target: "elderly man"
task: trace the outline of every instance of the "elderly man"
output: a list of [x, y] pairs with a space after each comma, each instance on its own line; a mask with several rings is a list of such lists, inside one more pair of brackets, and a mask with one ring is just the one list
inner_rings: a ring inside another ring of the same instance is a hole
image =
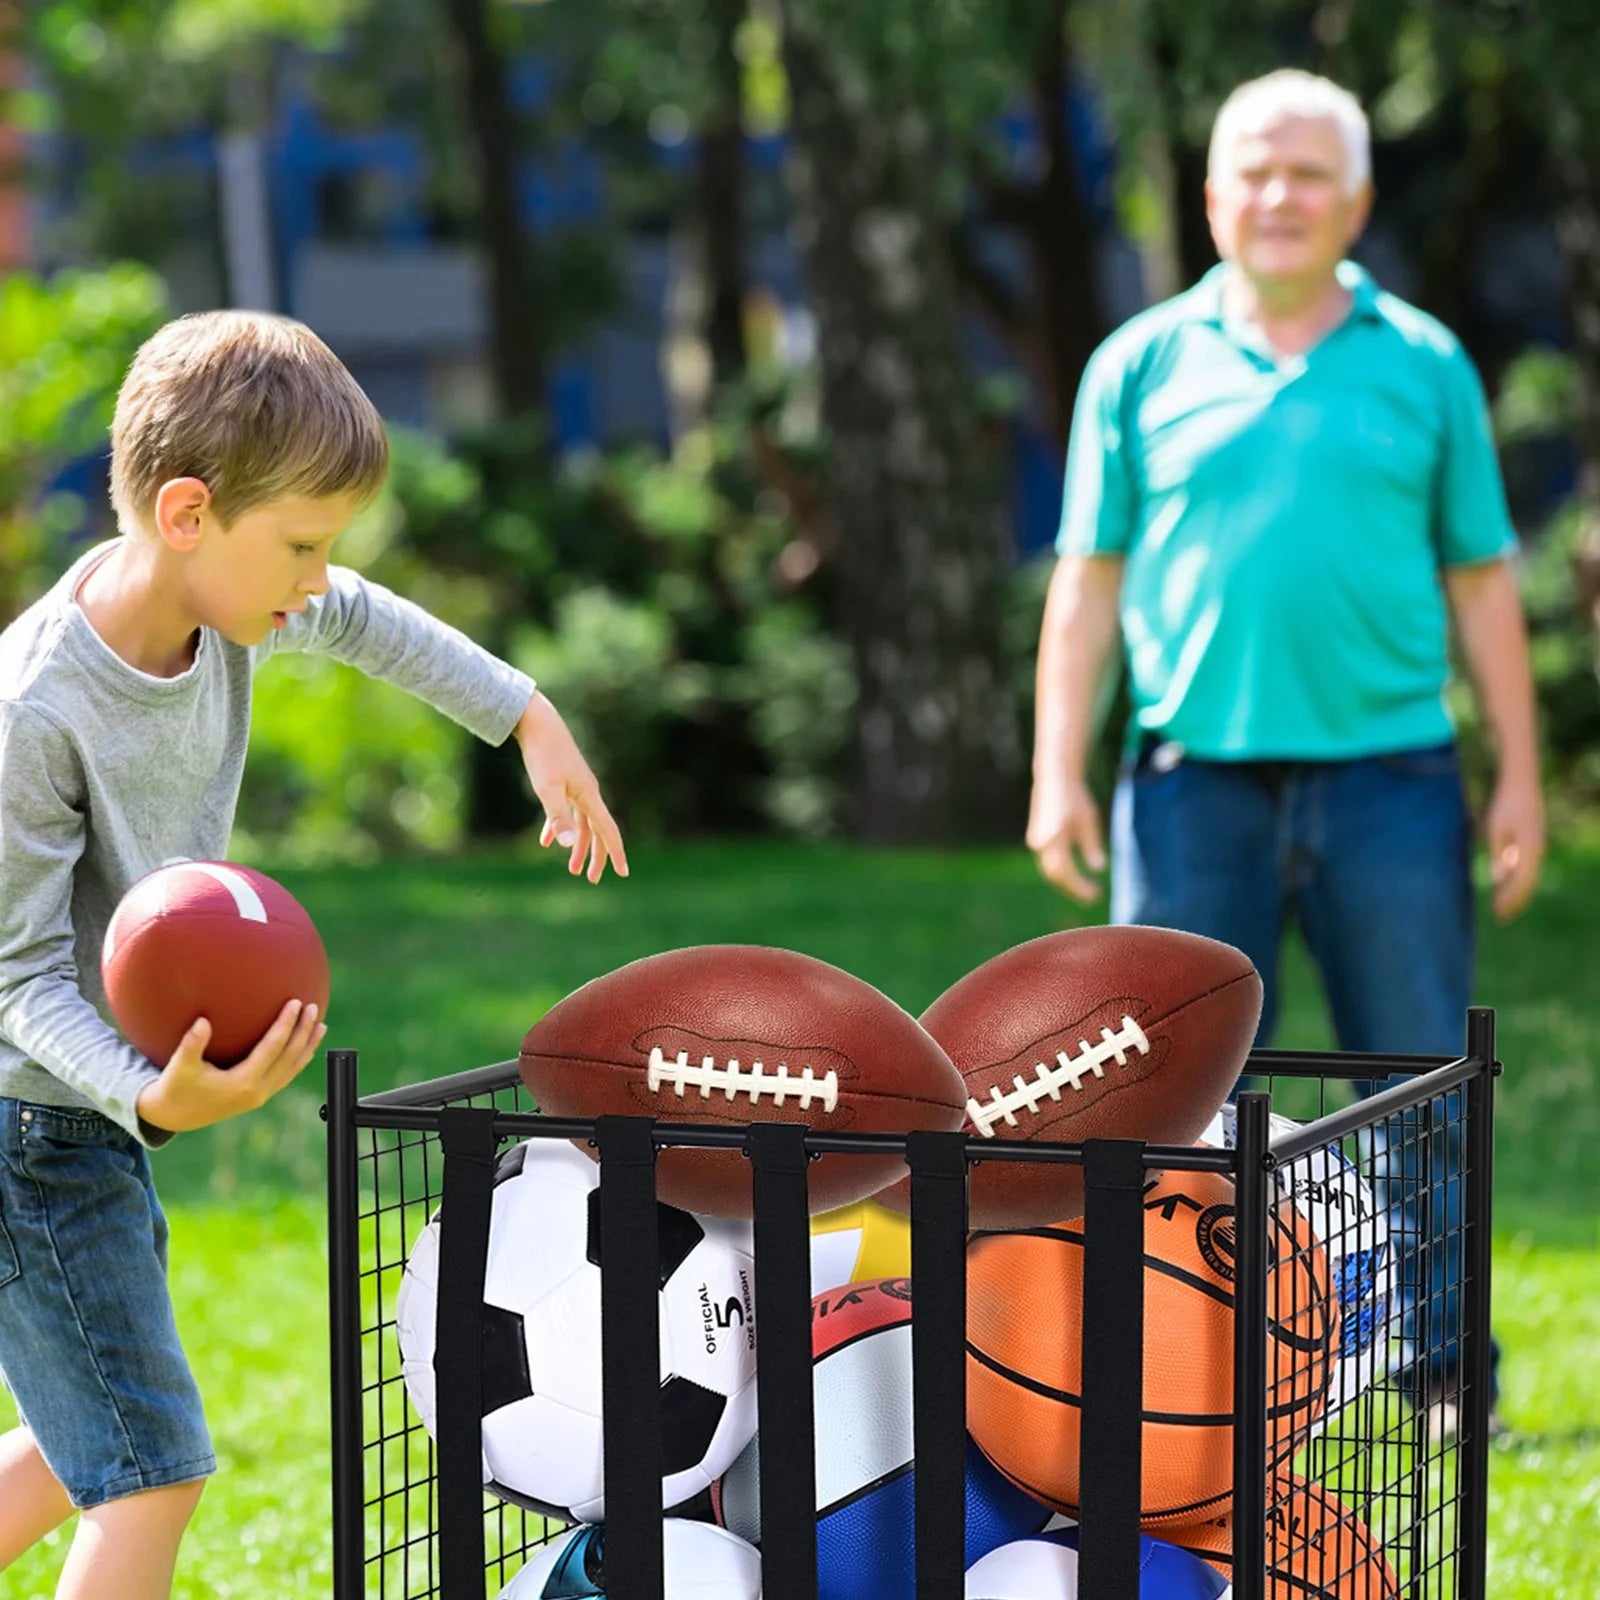
[[[1121, 640], [1134, 708], [1127, 755], [1112, 807], [1112, 918], [1188, 929], [1231, 942], [1251, 955], [1267, 987], [1260, 1042], [1273, 1028], [1280, 939], [1293, 918], [1322, 976], [1340, 1049], [1392, 1053], [1458, 1053], [1473, 985], [1471, 831], [1445, 698], [1451, 616], [1494, 743], [1499, 772], [1483, 824], [1499, 918], [1513, 917], [1534, 893], [1544, 848], [1533, 698], [1522, 615], [1509, 556], [1515, 547], [1477, 375], [1455, 338], [1435, 320], [1383, 291], [1345, 254], [1365, 225], [1371, 201], [1368, 126], [1357, 101], [1327, 80], [1285, 70], [1238, 88], [1217, 114], [1205, 198], [1220, 263], [1191, 290], [1136, 316], [1098, 349], [1084, 376], [1069, 453], [1062, 522], [1039, 650], [1034, 786], [1027, 838], [1045, 876], [1077, 900], [1094, 899], [1104, 859], [1100, 818], [1084, 777], [1096, 692]], [[1437, 1427], [1454, 1427], [1460, 1263], [1435, 1245], [1429, 1264], [1400, 1263], [1433, 1281], [1429, 1323], [1406, 1317]], [[1459, 1218], [1460, 1122], [1452, 1118], [1443, 1137], [1445, 1185], [1430, 1230], [1437, 1238]]]

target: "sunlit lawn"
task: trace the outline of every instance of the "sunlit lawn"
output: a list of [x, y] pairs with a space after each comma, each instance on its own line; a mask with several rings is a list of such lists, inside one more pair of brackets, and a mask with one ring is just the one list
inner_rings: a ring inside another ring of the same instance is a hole
[[[635, 847], [633, 879], [597, 889], [568, 881], [551, 860], [510, 852], [438, 863], [281, 874], [317, 916], [335, 963], [329, 1044], [358, 1049], [364, 1091], [514, 1057], [524, 1029], [561, 994], [630, 959], [677, 945], [726, 941], [784, 944], [830, 960], [873, 982], [914, 1012], [986, 955], [1073, 919], [1020, 852], [881, 852], [745, 843]], [[1498, 1007], [1504, 1075], [1499, 1090], [1494, 1324], [1507, 1349], [1502, 1409], [1514, 1432], [1493, 1452], [1490, 1592], [1499, 1600], [1590, 1600], [1600, 1586], [1600, 1084], [1600, 1001], [1593, 971], [1600, 902], [1600, 849], [1557, 852], [1544, 898], [1520, 925], [1484, 930], [1481, 999]], [[181, 1322], [208, 1400], [224, 1472], [208, 1491], [184, 1554], [178, 1596], [321, 1596], [330, 1593], [324, 1147], [319, 1066], [257, 1116], [180, 1140], [156, 1159], [173, 1224], [174, 1283]], [[1292, 959], [1282, 1045], [1328, 1047], [1309, 970]], [[49, 1596], [65, 1543], [59, 1538], [0, 1577], [3, 1600]]]

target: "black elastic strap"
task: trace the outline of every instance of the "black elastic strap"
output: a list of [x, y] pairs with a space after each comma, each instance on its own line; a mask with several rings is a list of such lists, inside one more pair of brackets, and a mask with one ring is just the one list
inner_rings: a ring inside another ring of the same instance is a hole
[[1276, 1198], [1277, 1176], [1266, 1168], [1270, 1131], [1270, 1094], [1255, 1091], [1239, 1094], [1236, 1130], [1234, 1334], [1233, 1549], [1233, 1591], [1239, 1600], [1266, 1600], [1269, 1590], [1266, 1578], [1267, 1416], [1269, 1234], [1270, 1203]]
[[1084, 1144], [1085, 1185], [1082, 1386], [1080, 1449], [1080, 1592], [1100, 1600], [1139, 1600], [1139, 1524], [1141, 1493], [1144, 1269], [1144, 1187], [1143, 1142], [1088, 1139]]
[[966, 1407], [965, 1382], [967, 1171], [965, 1134], [923, 1130], [907, 1135], [906, 1154], [911, 1173], [911, 1255], [913, 1294], [913, 1412], [915, 1463], [916, 1594], [923, 1600], [961, 1600], [964, 1592]]
[[664, 1591], [661, 1519], [663, 1464], [659, 1339], [659, 1248], [653, 1120], [645, 1117], [603, 1116], [595, 1120], [595, 1138], [601, 1155], [600, 1224], [606, 1590], [613, 1600], [659, 1600]]
[[435, 1343], [440, 1582], [443, 1600], [465, 1600], [482, 1595], [484, 1578], [482, 1435], [483, 1391], [482, 1315], [496, 1151], [493, 1107], [454, 1107], [440, 1109], [438, 1126], [443, 1158]]
[[759, 1487], [761, 1514], [762, 1593], [766, 1600], [816, 1600], [816, 1493], [810, 1285], [810, 1250], [805, 1125], [756, 1122], [747, 1131], [744, 1148], [752, 1161], [757, 1345], [757, 1391], [760, 1426]]

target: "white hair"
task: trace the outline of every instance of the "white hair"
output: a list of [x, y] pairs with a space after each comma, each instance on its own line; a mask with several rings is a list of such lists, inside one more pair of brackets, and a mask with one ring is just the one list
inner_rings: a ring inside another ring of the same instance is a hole
[[1219, 109], [1213, 126], [1208, 157], [1208, 177], [1215, 179], [1232, 144], [1242, 134], [1262, 130], [1285, 118], [1332, 120], [1336, 125], [1345, 156], [1345, 189], [1353, 195], [1369, 181], [1371, 173], [1369, 123], [1355, 96], [1328, 79], [1296, 69], [1280, 69], [1235, 88]]

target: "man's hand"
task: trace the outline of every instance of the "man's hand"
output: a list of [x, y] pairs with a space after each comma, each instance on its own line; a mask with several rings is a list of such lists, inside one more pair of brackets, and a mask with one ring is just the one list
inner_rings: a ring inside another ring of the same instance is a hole
[[1485, 817], [1484, 829], [1494, 889], [1493, 907], [1496, 918], [1504, 923], [1518, 915], [1533, 897], [1540, 876], [1545, 849], [1545, 830], [1542, 799], [1538, 779], [1501, 774]]
[[609, 858], [618, 876], [627, 877], [628, 867], [620, 832], [601, 796], [598, 783], [562, 718], [542, 693], [536, 692], [514, 730], [531, 784], [547, 815], [539, 841], [544, 848], [554, 843], [570, 851], [568, 869], [574, 876], [582, 871], [586, 854], [589, 858], [588, 880], [598, 884]]
[[1087, 874], [1104, 872], [1106, 863], [1099, 810], [1086, 785], [1081, 780], [1035, 783], [1026, 838], [1043, 876], [1075, 900], [1088, 904], [1101, 898], [1102, 886]]
[[309, 1063], [327, 1030], [319, 1021], [317, 1007], [290, 1000], [247, 1058], [225, 1071], [207, 1060], [204, 1053], [212, 1035], [209, 1021], [201, 1017], [190, 1028], [163, 1071], [140, 1091], [135, 1102], [138, 1115], [152, 1127], [169, 1132], [193, 1131], [260, 1107], [293, 1080]]
[[1499, 764], [1499, 776], [1483, 825], [1494, 887], [1493, 909], [1498, 920], [1509, 921], [1525, 907], [1537, 886], [1545, 846], [1534, 691], [1525, 626], [1515, 574], [1509, 561], [1501, 559], [1446, 569], [1445, 582], [1464, 651]]

